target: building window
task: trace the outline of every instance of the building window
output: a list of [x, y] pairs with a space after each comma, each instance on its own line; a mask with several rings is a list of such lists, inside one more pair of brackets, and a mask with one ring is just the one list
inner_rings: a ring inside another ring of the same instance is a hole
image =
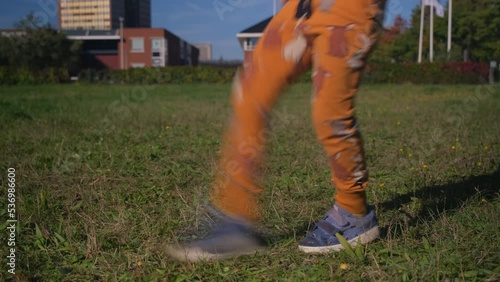
[[259, 38], [255, 38], [256, 37], [252, 38], [246, 38], [244, 42], [244, 46], [243, 47], [245, 51], [250, 51], [254, 50], [254, 49], [257, 44]]
[[163, 67], [166, 65], [167, 59], [166, 52], [167, 42], [164, 38], [158, 37], [160, 38], [153, 38], [151, 39], [152, 59], [152, 66], [155, 67]]
[[140, 53], [144, 52], [144, 38], [131, 38], [131, 52], [136, 53]]
[[160, 39], [152, 39], [152, 50], [155, 51], [159, 51], [163, 49], [162, 43], [163, 43], [162, 41], [164, 40]]
[[182, 39], [180, 42], [180, 51], [179, 56], [181, 61], [185, 59], [186, 55], [186, 48], [185, 50], [186, 46], [185, 43]]

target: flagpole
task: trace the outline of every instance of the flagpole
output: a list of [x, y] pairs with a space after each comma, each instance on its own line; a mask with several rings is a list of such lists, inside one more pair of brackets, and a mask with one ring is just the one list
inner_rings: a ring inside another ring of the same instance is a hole
[[433, 62], [433, 34], [434, 16], [434, 6], [430, 6], [430, 42], [430, 48], [429, 61], [432, 62]]
[[421, 15], [420, 32], [419, 41], [418, 60], [419, 65], [422, 61], [422, 53], [423, 39], [424, 21], [424, 12], [425, 6], [422, 0], [421, 3]]
[[451, 44], [452, 40], [451, 36], [452, 28], [452, 0], [448, 0], [449, 4], [449, 8], [448, 23], [448, 42], [447, 47], [448, 55], [450, 55], [451, 49]]

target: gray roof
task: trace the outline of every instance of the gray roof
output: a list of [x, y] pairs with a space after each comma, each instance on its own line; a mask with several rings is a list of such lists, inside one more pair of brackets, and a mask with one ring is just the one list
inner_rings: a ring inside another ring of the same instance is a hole
[[266, 19], [244, 30], [239, 33], [262, 33], [268, 25], [272, 19], [274, 17], [270, 17]]
[[61, 32], [69, 36], [109, 36], [116, 35], [120, 34], [118, 29], [113, 29], [115, 30], [61, 30]]

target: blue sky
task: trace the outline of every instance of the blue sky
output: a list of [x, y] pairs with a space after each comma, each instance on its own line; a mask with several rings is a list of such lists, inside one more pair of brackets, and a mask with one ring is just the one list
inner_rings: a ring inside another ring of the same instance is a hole
[[[242, 59], [242, 52], [235, 35], [240, 31], [272, 15], [273, 11], [273, 0], [152, 0], [152, 26], [165, 28], [191, 43], [208, 42], [213, 44], [213, 57], [217, 59], [222, 56], [226, 59]], [[57, 23], [57, 15], [54, 11], [56, 0], [13, 0], [2, 2], [0, 12], [0, 28], [11, 28], [13, 23], [31, 11], [33, 11], [42, 17], [44, 21], [50, 21], [55, 27]], [[400, 14], [405, 18], [409, 18], [412, 10], [421, 0], [389, 0], [388, 7], [386, 11], [386, 23], [392, 23], [396, 15]], [[443, 4], [447, 1], [439, 0]]]

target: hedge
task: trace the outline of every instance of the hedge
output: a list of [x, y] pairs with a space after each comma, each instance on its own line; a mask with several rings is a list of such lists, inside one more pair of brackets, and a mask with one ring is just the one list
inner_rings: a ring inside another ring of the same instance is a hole
[[[369, 64], [363, 74], [363, 83], [401, 83], [424, 84], [475, 84], [487, 82], [489, 72], [488, 65], [476, 63], [438, 63], [428, 64]], [[177, 67], [151, 68], [133, 68], [126, 70], [94, 70], [90, 69], [81, 71], [79, 75], [79, 81], [86, 83], [151, 84], [173, 84], [196, 83], [231, 83], [236, 72], [236, 68], [207, 66], [189, 67], [175, 66]], [[33, 71], [22, 68], [17, 68], [0, 67], [0, 84], [45, 84], [66, 82], [70, 80], [67, 70], [52, 68], [40, 71]], [[296, 79], [300, 82], [311, 82], [311, 70]]]
[[[368, 65], [363, 74], [363, 83], [395, 83], [430, 84], [477, 84], [487, 82], [489, 71], [488, 65], [476, 63], [438, 63], [428, 64], [384, 64]], [[237, 68], [226, 68], [206, 66], [200, 66], [198, 67], [176, 67], [154, 68], [139, 68], [122, 71], [115, 71], [111, 70], [99, 71], [87, 70], [82, 72], [79, 77], [80, 81], [90, 82], [119, 83], [146, 83], [150, 84], [155, 83], [170, 83], [174, 84], [191, 83], [231, 83]], [[311, 82], [311, 71], [308, 71], [296, 80], [300, 82]]]
[[426, 63], [424, 64], [384, 64], [368, 65], [364, 73], [363, 81], [366, 83], [401, 83], [424, 84], [476, 84], [488, 82], [489, 69], [488, 65], [476, 63]]
[[16, 68], [0, 66], [0, 85], [14, 85], [19, 84], [23, 85], [36, 84], [52, 84], [56, 83], [69, 82], [70, 78], [69, 71], [65, 69], [55, 68], [49, 68], [42, 70], [32, 70], [25, 68]]
[[228, 68], [201, 66], [196, 67], [178, 66], [173, 67], [155, 68], [133, 68], [126, 70], [106, 70], [96, 71], [91, 69], [82, 71], [79, 76], [79, 81], [93, 83], [97, 82], [112, 83], [119, 83], [134, 84], [138, 83], [155, 84], [173, 84], [196, 83], [226, 83], [231, 82], [236, 72], [236, 68]]

